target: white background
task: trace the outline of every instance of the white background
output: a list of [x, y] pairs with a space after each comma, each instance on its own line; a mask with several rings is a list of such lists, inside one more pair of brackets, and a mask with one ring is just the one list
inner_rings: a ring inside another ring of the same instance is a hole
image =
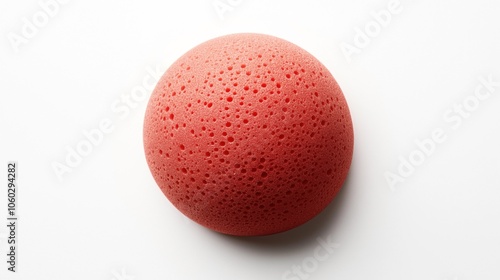
[[[374, 20], [373, 14], [388, 8], [389, 0], [284, 1], [229, 1], [230, 10], [217, 14], [213, 0], [195, 1], [67, 1], [43, 23], [43, 10], [38, 1], [4, 1], [0, 1], [0, 153], [2, 188], [0, 199], [0, 279], [46, 280], [63, 279], [141, 280], [152, 279], [348, 279], [483, 280], [500, 278], [500, 87], [496, 86], [489, 97], [474, 103], [474, 92], [481, 78], [500, 82], [500, 3], [494, 0], [464, 1], [402, 0], [399, 13], [392, 14], [390, 22], [379, 30], [372, 26], [372, 37], [352, 55], [346, 55], [339, 46], [349, 44], [355, 47], [356, 28], [362, 30]], [[301, 46], [321, 60], [337, 79], [349, 104], [355, 128], [355, 150], [350, 174], [341, 192], [328, 208], [314, 220], [292, 231], [267, 237], [237, 238], [217, 234], [188, 220], [169, 203], [156, 185], [146, 164], [142, 147], [142, 122], [148, 97], [137, 101], [127, 115], [114, 112], [112, 104], [123, 106], [122, 96], [129, 97], [153, 69], [163, 72], [181, 55], [194, 46], [213, 37], [237, 32], [257, 32], [278, 36]], [[18, 274], [8, 272], [6, 263], [7, 227], [6, 164], [8, 160], [18, 161]], [[96, 129], [103, 120], [111, 121], [114, 129], [60, 180], [51, 166], [56, 162], [64, 164], [68, 146], [73, 149], [86, 138], [82, 131]], [[400, 160], [418, 152], [417, 139], [429, 138], [435, 129], [442, 129], [446, 138], [415, 169], [391, 190], [385, 176], [388, 171], [398, 175]], [[443, 115], [466, 99], [473, 110], [465, 117], [447, 121]], [[322, 261], [314, 259], [319, 239], [334, 241], [339, 246]], [[26, 22], [32, 22], [39, 16], [37, 30], [23, 35]], [[300, 267], [302, 275], [287, 273], [293, 266]], [[24, 37], [22, 43], [12, 43], [13, 36]]]

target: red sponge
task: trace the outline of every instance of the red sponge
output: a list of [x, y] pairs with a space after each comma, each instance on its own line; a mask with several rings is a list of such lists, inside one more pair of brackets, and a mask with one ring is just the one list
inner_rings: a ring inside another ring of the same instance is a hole
[[348, 173], [353, 153], [353, 129], [348, 106], [340, 88], [328, 70], [312, 55], [292, 43], [272, 36], [257, 34], [234, 34], [213, 39], [199, 45], [180, 57], [166, 72], [158, 83], [149, 101], [144, 122], [144, 145], [147, 162], [154, 178], [166, 197], [184, 214], [201, 225], [222, 233], [242, 236], [274, 234], [293, 228], [313, 218], [327, 206], [339, 191]]

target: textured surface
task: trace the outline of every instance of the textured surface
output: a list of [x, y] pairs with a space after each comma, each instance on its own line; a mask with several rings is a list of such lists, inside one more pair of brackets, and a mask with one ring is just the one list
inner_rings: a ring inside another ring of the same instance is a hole
[[260, 34], [234, 34], [210, 40], [192, 49], [176, 61], [166, 72], [157, 85], [149, 101], [144, 122], [144, 144], [147, 162], [158, 185], [169, 200], [184, 214], [200, 224], [219, 232], [236, 235], [264, 235], [288, 230], [311, 219], [327, 206], [340, 189], [349, 169], [353, 150], [353, 131], [348, 107], [339, 86], [326, 68], [310, 54], [293, 44], [278, 38]]

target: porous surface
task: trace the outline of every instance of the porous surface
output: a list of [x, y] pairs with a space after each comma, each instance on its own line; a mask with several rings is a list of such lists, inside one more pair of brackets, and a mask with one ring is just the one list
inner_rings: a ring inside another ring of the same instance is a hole
[[290, 42], [271, 36], [256, 34], [234, 34], [216, 38], [196, 46], [181, 57], [168, 69], [158, 83], [149, 101], [144, 122], [144, 147], [147, 161], [155, 181], [174, 206], [191, 219], [206, 227], [222, 233], [241, 236], [273, 234], [293, 228], [313, 218], [330, 203], [340, 189], [348, 173], [353, 153], [353, 129], [348, 106], [340, 88], [328, 70], [312, 55]]

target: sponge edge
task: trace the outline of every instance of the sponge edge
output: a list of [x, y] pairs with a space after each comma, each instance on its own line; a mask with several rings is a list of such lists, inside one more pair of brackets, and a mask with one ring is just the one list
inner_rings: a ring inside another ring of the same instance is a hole
[[315, 57], [292, 43], [272, 36], [246, 33], [229, 35], [212, 39], [193, 48], [177, 60], [163, 75], [150, 98], [145, 115], [143, 136], [146, 159], [155, 181], [172, 204], [189, 218], [206, 227], [222, 233], [241, 236], [268, 235], [292, 229], [312, 219], [328, 205], [339, 191], [348, 173], [353, 153], [353, 129], [349, 109], [341, 89], [331, 74]]

